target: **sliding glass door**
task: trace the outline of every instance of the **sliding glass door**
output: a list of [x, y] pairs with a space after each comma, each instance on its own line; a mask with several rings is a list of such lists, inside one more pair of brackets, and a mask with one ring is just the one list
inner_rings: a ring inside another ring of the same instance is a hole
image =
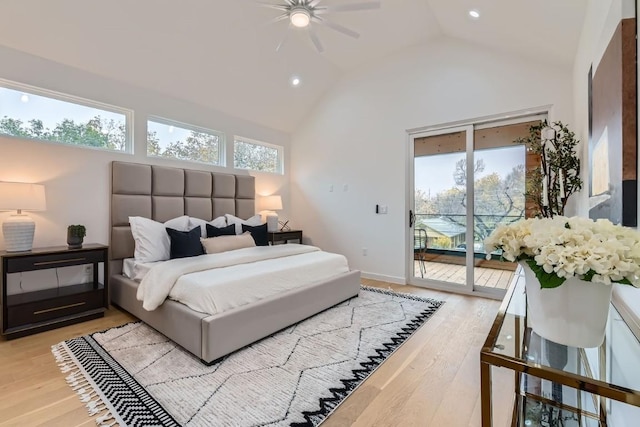
[[502, 295], [512, 281], [517, 264], [500, 259], [500, 254], [493, 254], [490, 260], [486, 259], [483, 242], [497, 226], [522, 219], [525, 215], [525, 159], [526, 151], [525, 146], [513, 143], [517, 138], [527, 136], [529, 127], [533, 122], [526, 123], [477, 125], [474, 130], [474, 179], [473, 183], [474, 205], [473, 223], [474, 237], [474, 256], [473, 260], [474, 282], [474, 290], [490, 294]]
[[500, 254], [492, 254], [492, 259], [487, 261], [483, 241], [497, 226], [524, 218], [526, 213], [525, 184], [527, 173], [537, 166], [536, 159], [531, 159], [524, 146], [515, 142], [518, 138], [527, 136], [530, 125], [538, 123], [543, 116], [531, 116], [516, 120], [473, 124], [412, 134], [410, 142], [410, 186], [408, 252], [409, 282], [416, 285], [461, 292], [477, 292], [490, 296], [501, 297], [511, 282], [517, 265], [500, 259]]
[[470, 229], [469, 217], [470, 209], [467, 196], [468, 178], [465, 167], [474, 153], [469, 149], [472, 145], [473, 127], [465, 126], [440, 131], [417, 134], [412, 139], [413, 188], [410, 215], [410, 238], [412, 245], [412, 266], [410, 274], [413, 283], [427, 281], [440, 287], [464, 290], [474, 281], [469, 275], [467, 255], [471, 253], [469, 249], [468, 241], [473, 241], [465, 230]]

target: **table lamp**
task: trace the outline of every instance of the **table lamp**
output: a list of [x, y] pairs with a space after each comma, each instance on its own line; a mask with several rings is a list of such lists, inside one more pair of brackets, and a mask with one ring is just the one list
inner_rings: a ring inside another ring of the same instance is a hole
[[266, 221], [267, 225], [267, 231], [272, 232], [278, 231], [278, 216], [275, 210], [280, 210], [283, 208], [282, 204], [282, 200], [280, 195], [272, 195], [270, 196], [266, 196], [261, 199], [261, 206], [262, 210], [261, 212]]
[[27, 215], [22, 213], [23, 210], [28, 211], [42, 211], [46, 209], [45, 191], [44, 185], [12, 182], [0, 182], [0, 211], [11, 211], [16, 210], [17, 214], [12, 215], [3, 222], [2, 227], [2, 231], [5, 243], [5, 250], [9, 252], [28, 251], [32, 249], [35, 226], [35, 222]]

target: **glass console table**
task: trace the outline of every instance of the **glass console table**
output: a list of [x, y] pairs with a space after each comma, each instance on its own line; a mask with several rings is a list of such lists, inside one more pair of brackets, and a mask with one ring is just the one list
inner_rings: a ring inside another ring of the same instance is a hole
[[612, 304], [610, 311], [605, 340], [601, 347], [584, 349], [563, 346], [539, 337], [527, 324], [524, 284], [524, 275], [516, 275], [507, 293], [481, 352], [481, 403], [483, 427], [501, 426], [534, 427], [610, 426], [621, 427], [640, 426], [640, 343]]

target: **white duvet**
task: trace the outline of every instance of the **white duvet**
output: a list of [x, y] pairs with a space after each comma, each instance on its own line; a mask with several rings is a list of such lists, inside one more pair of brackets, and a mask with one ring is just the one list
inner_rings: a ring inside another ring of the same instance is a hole
[[210, 314], [218, 313], [299, 287], [306, 286], [348, 271], [347, 259], [341, 255], [320, 251], [319, 248], [307, 245], [287, 244], [271, 246], [253, 247], [216, 254], [170, 260], [162, 263], [151, 268], [141, 281], [137, 291], [137, 299], [143, 302], [143, 308], [150, 311], [159, 307], [169, 297], [182, 303], [197, 311]]

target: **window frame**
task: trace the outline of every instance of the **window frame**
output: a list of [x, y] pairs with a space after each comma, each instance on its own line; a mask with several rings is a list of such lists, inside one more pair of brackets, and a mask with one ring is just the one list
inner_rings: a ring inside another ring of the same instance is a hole
[[[284, 146], [279, 145], [265, 142], [245, 137], [234, 135], [233, 144], [233, 152], [234, 156], [233, 163], [233, 168], [239, 170], [256, 171], [254, 172], [284, 175], [285, 168], [284, 159]], [[237, 167], [235, 163], [235, 158], [236, 142], [241, 142], [253, 145], [263, 146], [268, 148], [272, 148], [277, 150], [277, 159], [278, 167], [276, 171], [267, 171], [259, 170], [248, 168]]]
[[23, 139], [70, 147], [76, 147], [103, 151], [113, 153], [133, 154], [134, 150], [134, 143], [133, 139], [134, 129], [134, 112], [133, 110], [73, 95], [31, 85], [0, 78], [0, 87], [11, 90], [25, 92], [25, 93], [44, 97], [85, 107], [98, 109], [113, 113], [125, 115], [125, 146], [124, 150], [118, 150], [81, 144], [74, 144], [66, 142], [38, 138], [26, 137], [22, 137], [1, 133], [0, 136], [11, 138]]
[[[167, 118], [154, 115], [147, 115], [146, 126], [145, 149], [145, 157], [166, 159], [174, 161], [197, 163], [197, 164], [213, 166], [226, 167], [226, 135], [224, 132]], [[213, 163], [201, 160], [183, 159], [173, 157], [158, 155], [150, 155], [148, 152], [148, 144], [149, 122], [153, 122], [164, 125], [177, 127], [184, 130], [193, 131], [200, 133], [203, 133], [218, 137], [218, 163]]]

